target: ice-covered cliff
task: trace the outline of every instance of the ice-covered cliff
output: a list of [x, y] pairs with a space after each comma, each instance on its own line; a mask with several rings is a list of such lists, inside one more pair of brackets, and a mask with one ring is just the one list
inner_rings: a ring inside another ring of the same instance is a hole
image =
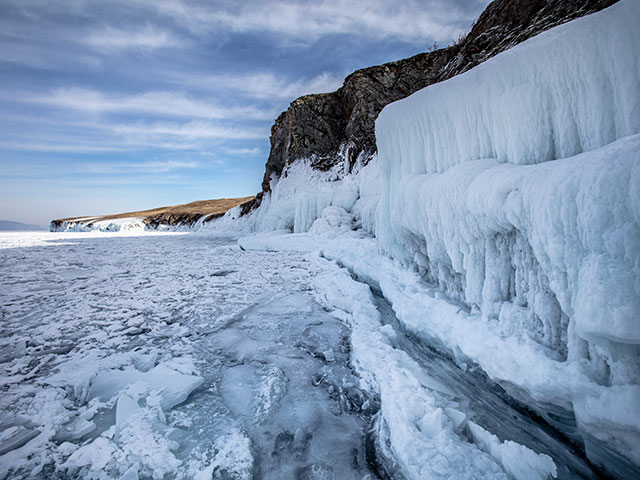
[[640, 133], [640, 4], [624, 0], [604, 11], [553, 29], [457, 77], [425, 89], [384, 109], [376, 123], [382, 191], [376, 230], [380, 247], [396, 258], [419, 267], [452, 298], [472, 308], [480, 307], [487, 321], [499, 321], [506, 330], [523, 328], [545, 345], [565, 356], [589, 358], [594, 363], [603, 362], [603, 383], [639, 383], [640, 295], [640, 138], [632, 135]]
[[[521, 388], [539, 400], [568, 404], [575, 414], [589, 458], [624, 476], [616, 467], [617, 457], [640, 465], [637, 446], [640, 435], [640, 167], [640, 1], [623, 0], [603, 10], [543, 32], [469, 70], [428, 87], [383, 108], [375, 124], [377, 152], [354, 158], [345, 143], [318, 169], [318, 155], [293, 161], [288, 156], [277, 176], [272, 171], [261, 205], [245, 221], [255, 230], [315, 231], [327, 218], [315, 221], [329, 205], [347, 211], [353, 224], [375, 235], [378, 249], [406, 269], [416, 271], [419, 279], [460, 310], [456, 313], [443, 308], [443, 318], [429, 325], [420, 324], [437, 310], [433, 298], [416, 292], [423, 287], [398, 275], [392, 283], [375, 265], [337, 248], [330, 257], [387, 287], [382, 289], [405, 325], [416, 331], [424, 331], [479, 363], [491, 376]], [[587, 439], [605, 442], [607, 453]]]
[[290, 107], [277, 118], [271, 130], [271, 149], [266, 165], [262, 189], [256, 198], [244, 204], [242, 210], [245, 215], [260, 205], [262, 198], [270, 196], [270, 205], [279, 197], [271, 194], [276, 182], [287, 174], [289, 166], [301, 161], [307, 162], [317, 171], [336, 170], [340, 173], [350, 173], [359, 164], [366, 164], [376, 152], [375, 120], [382, 109], [390, 103], [403, 98], [421, 89], [459, 74], [543, 31], [563, 23], [599, 10], [612, 4], [617, 0], [495, 0], [486, 8], [467, 35], [449, 47], [417, 55], [413, 57], [356, 71], [346, 78], [342, 87], [334, 92], [300, 97], [291, 103]]
[[[470, 312], [479, 311], [487, 327], [497, 327], [506, 336], [526, 336], [549, 349], [549, 357], [586, 364], [589, 377], [602, 386], [632, 386], [626, 404], [634, 416], [640, 381], [640, 129], [640, 3], [633, 0], [624, 0], [606, 10], [548, 31], [457, 77], [425, 89], [384, 109], [376, 122], [381, 190], [376, 229], [379, 248], [404, 264], [418, 269], [422, 276]], [[577, 408], [578, 421], [589, 424], [590, 412]], [[618, 447], [633, 457], [631, 442]]]

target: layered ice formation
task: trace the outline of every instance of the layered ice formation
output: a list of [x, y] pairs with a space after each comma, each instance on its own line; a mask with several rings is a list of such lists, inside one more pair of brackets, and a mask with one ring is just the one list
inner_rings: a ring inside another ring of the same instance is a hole
[[381, 195], [376, 231], [380, 247], [393, 257], [417, 267], [426, 279], [440, 286], [448, 297], [470, 309], [480, 309], [485, 322], [497, 322], [508, 336], [526, 334], [548, 348], [560, 359], [583, 359], [590, 362], [601, 384], [640, 384], [638, 360], [640, 339], [640, 136], [640, 82], [640, 38], [636, 29], [640, 21], [640, 4], [624, 0], [606, 10], [550, 30], [453, 79], [427, 88], [386, 107], [377, 120]]
[[[640, 34], [640, 2], [623, 0], [600, 12], [549, 30], [450, 80], [431, 86], [384, 108], [377, 121], [378, 158], [351, 170], [340, 165], [329, 172], [313, 171], [310, 160], [291, 164], [249, 222], [251, 230], [284, 230], [316, 234], [287, 240], [280, 234], [244, 240], [247, 249], [269, 244], [271, 250], [322, 247], [326, 254], [378, 284], [407, 329], [438, 339], [454, 351], [477, 362], [493, 378], [507, 382], [538, 400], [562, 405], [575, 413], [589, 459], [615, 470], [616, 454], [640, 464], [635, 446], [639, 440], [640, 356]], [[377, 249], [411, 272], [398, 273], [358, 241], [330, 245], [318, 235], [333, 224], [346, 225], [337, 207], [352, 215], [351, 224], [377, 236]], [[490, 434], [471, 428], [475, 441], [499, 457]], [[594, 445], [593, 438], [605, 443], [609, 453]]]

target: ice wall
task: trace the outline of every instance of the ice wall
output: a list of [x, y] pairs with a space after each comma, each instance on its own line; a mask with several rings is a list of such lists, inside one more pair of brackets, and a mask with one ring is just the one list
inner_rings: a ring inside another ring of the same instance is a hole
[[377, 212], [380, 195], [380, 186], [381, 182], [379, 164], [377, 160], [377, 156], [373, 156], [366, 166], [356, 172], [356, 181], [358, 185], [358, 198], [351, 210], [357, 220], [357, 227], [364, 229], [371, 234], [375, 234]]
[[426, 279], [439, 285], [448, 297], [473, 310], [479, 308], [486, 322], [498, 322], [507, 336], [527, 335], [547, 347], [555, 358], [590, 361], [595, 379], [603, 384], [640, 383], [640, 135], [640, 95], [640, 1], [623, 0], [610, 8], [545, 32], [461, 75], [429, 87], [384, 108], [376, 123], [381, 189], [376, 231], [380, 248], [396, 258], [419, 269]]
[[343, 149], [331, 168], [325, 171], [313, 167], [313, 158], [299, 160], [286, 166], [280, 178], [272, 179], [271, 192], [264, 197], [260, 206], [250, 217], [251, 229], [257, 231], [287, 230], [296, 233], [308, 232], [314, 221], [319, 218], [326, 207], [335, 206], [350, 211], [359, 197], [360, 187], [358, 172], [362, 169], [362, 162], [360, 158], [350, 172], [347, 151]]
[[573, 155], [600, 147], [614, 140], [640, 131], [640, 64], [640, 37], [637, 26], [640, 22], [640, 12], [637, 1], [625, 0], [603, 11], [565, 24], [543, 33], [452, 79], [426, 88], [405, 99], [388, 105], [379, 116], [376, 126], [379, 153], [386, 159], [395, 158], [395, 162], [383, 161], [383, 171], [395, 176], [447, 171], [453, 165], [480, 158], [495, 158], [503, 162], [518, 164], [533, 164]]

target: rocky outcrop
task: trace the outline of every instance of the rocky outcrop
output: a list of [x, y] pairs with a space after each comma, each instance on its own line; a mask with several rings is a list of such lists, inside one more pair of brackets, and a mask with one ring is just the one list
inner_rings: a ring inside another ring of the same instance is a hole
[[280, 176], [285, 166], [301, 158], [310, 158], [314, 167], [325, 171], [346, 157], [351, 167], [359, 156], [364, 164], [376, 152], [375, 121], [381, 110], [388, 104], [408, 96], [421, 89], [464, 72], [497, 54], [541, 32], [565, 22], [608, 7], [618, 0], [496, 0], [490, 4], [480, 16], [469, 33], [454, 45], [394, 62], [358, 70], [347, 77], [342, 87], [335, 92], [303, 96], [292, 102], [289, 108], [277, 118], [271, 130], [271, 150], [266, 164], [262, 190], [255, 198], [242, 205], [242, 213], [246, 214], [258, 206], [264, 194], [270, 191], [271, 180]]

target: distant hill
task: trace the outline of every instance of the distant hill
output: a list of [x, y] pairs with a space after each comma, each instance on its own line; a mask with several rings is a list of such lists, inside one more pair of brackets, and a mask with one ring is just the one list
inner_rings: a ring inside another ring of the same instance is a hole
[[58, 230], [69, 224], [78, 224], [90, 229], [95, 222], [128, 218], [140, 218], [148, 228], [156, 228], [161, 225], [176, 226], [180, 225], [189, 226], [195, 224], [200, 218], [205, 217], [206, 222], [224, 215], [228, 210], [255, 198], [254, 197], [229, 198], [197, 201], [180, 205], [163, 207], [147, 210], [99, 216], [72, 217], [53, 220], [50, 227], [53, 231]]
[[39, 226], [27, 224], [19, 222], [0, 220], [0, 231], [26, 231], [47, 230], [44, 228]]

